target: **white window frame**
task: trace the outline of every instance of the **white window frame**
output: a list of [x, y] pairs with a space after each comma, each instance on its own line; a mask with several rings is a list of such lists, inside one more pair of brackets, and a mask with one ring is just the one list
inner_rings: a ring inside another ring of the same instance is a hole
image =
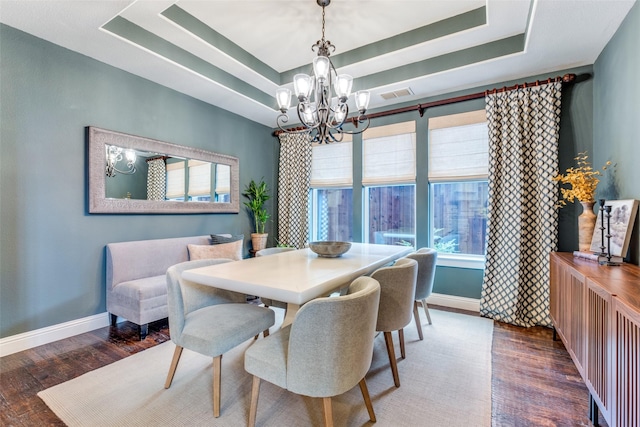
[[[308, 210], [309, 226], [309, 233], [308, 240], [313, 241], [319, 230], [318, 219], [314, 214], [318, 203], [318, 190], [327, 190], [331, 189], [336, 190], [349, 189], [353, 189], [353, 143], [351, 135], [344, 135], [342, 141], [334, 143], [330, 146], [340, 147], [335, 144], [347, 144], [350, 148], [350, 159], [348, 163], [349, 173], [339, 180], [328, 179], [324, 179], [319, 182], [314, 183], [313, 174], [314, 169], [312, 165], [312, 174], [309, 191], [309, 206]], [[312, 149], [316, 147], [323, 148], [329, 148], [330, 147], [317, 144], [313, 144]]]
[[[486, 114], [484, 109], [470, 112], [430, 118], [429, 121], [429, 132], [433, 129], [461, 126], [479, 123], [486, 122]], [[447, 253], [438, 253], [437, 266], [473, 269], [484, 269], [486, 257], [486, 255], [463, 254]], [[475, 175], [467, 178], [461, 177], [452, 177], [452, 179], [440, 178], [434, 180], [430, 177], [428, 186], [429, 196], [429, 245], [434, 247], [434, 215], [433, 184], [473, 182], [486, 182], [488, 177]], [[431, 141], [429, 141], [429, 151], [431, 151]]]
[[[363, 171], [362, 184], [363, 197], [362, 226], [363, 243], [369, 243], [370, 218], [369, 217], [369, 192], [370, 188], [413, 185], [414, 189], [414, 211], [413, 215], [414, 219], [413, 230], [414, 228], [413, 241], [417, 241], [417, 214], [416, 210], [417, 206], [416, 172], [417, 168], [416, 143], [416, 121], [409, 121], [394, 124], [370, 128], [363, 133], [362, 139], [363, 149], [361, 162]], [[414, 159], [413, 170], [408, 172], [411, 178], [406, 176], [400, 180], [393, 180], [385, 181], [380, 179], [368, 180], [365, 174], [366, 140], [373, 140], [386, 137], [391, 137], [406, 134], [412, 134], [413, 141], [413, 153]]]

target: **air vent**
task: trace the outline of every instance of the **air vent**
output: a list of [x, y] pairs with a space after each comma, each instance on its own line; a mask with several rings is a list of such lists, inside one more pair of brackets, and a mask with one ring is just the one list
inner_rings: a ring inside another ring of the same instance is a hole
[[411, 89], [407, 87], [390, 92], [380, 94], [380, 95], [383, 99], [388, 100], [406, 96], [413, 95], [413, 93]]

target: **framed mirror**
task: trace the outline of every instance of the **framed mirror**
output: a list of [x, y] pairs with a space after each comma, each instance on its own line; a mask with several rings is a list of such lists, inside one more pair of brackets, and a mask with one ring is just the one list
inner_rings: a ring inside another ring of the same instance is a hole
[[240, 204], [239, 181], [239, 159], [232, 157], [192, 147], [188, 147], [93, 127], [87, 127], [88, 163], [88, 189], [89, 213], [238, 213]]

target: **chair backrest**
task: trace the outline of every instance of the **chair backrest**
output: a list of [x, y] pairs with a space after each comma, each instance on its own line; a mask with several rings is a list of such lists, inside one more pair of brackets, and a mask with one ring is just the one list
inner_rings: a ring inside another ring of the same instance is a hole
[[353, 388], [365, 376], [371, 365], [376, 322], [380, 293], [380, 287], [377, 281], [369, 277], [360, 277], [352, 282], [347, 295], [337, 297], [319, 298], [306, 303], [298, 312], [291, 327], [287, 360], [287, 389], [295, 393], [313, 397], [328, 397], [341, 394]]
[[256, 257], [271, 255], [279, 253], [291, 251], [296, 250], [297, 249], [290, 247], [274, 247], [272, 248], [268, 248], [257, 251], [255, 254]]
[[415, 259], [418, 263], [418, 274], [416, 282], [415, 300], [422, 300], [427, 298], [431, 295], [433, 287], [436, 268], [437, 254], [437, 250], [430, 248], [420, 248], [420, 249], [406, 256], [406, 258]]
[[379, 268], [370, 276], [379, 281], [381, 289], [380, 303], [377, 320], [376, 331], [391, 331], [398, 330], [405, 327], [412, 319], [418, 265], [415, 260], [406, 258], [401, 258], [392, 266]]
[[181, 278], [183, 270], [198, 268], [233, 261], [228, 259], [204, 259], [184, 262], [169, 267], [166, 274], [167, 286], [167, 297], [170, 334], [171, 339], [178, 345], [184, 325], [185, 316], [191, 312], [204, 307], [223, 303], [246, 302], [246, 295], [195, 283]]

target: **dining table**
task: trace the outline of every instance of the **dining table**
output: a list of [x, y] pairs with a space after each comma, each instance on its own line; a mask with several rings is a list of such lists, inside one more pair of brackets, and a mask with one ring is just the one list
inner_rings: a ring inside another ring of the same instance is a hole
[[412, 252], [414, 248], [409, 246], [360, 243], [352, 243], [351, 248], [341, 256], [332, 258], [319, 256], [308, 248], [283, 252], [267, 256], [251, 258], [182, 271], [182, 277], [186, 280], [205, 285], [285, 302], [287, 307], [282, 327], [292, 323], [296, 313], [303, 304], [315, 298], [326, 296], [348, 286], [356, 278], [370, 273]]

